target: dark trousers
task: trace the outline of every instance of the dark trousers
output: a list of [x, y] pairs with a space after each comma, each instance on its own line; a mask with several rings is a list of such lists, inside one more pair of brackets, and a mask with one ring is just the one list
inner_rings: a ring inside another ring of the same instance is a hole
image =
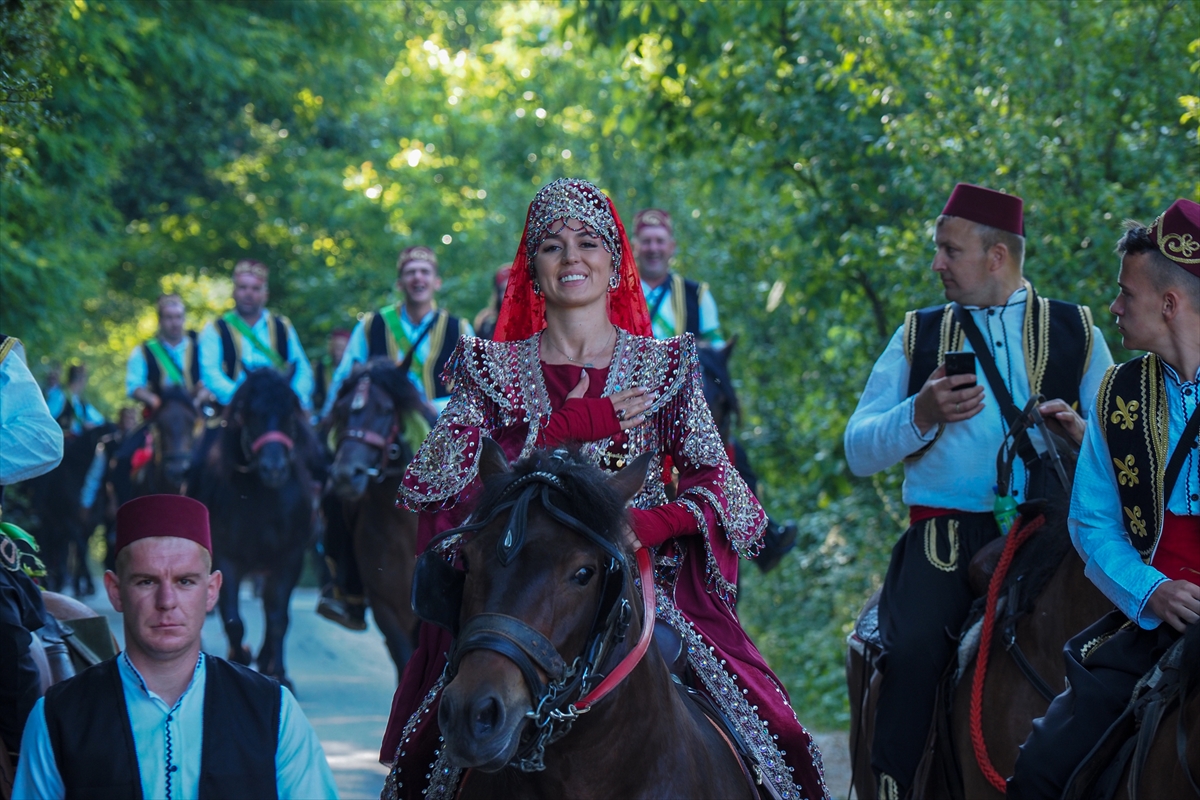
[[334, 493], [329, 492], [322, 501], [326, 524], [322, 545], [328, 562], [333, 561], [330, 569], [334, 583], [343, 594], [350, 597], [361, 597], [365, 592], [358, 566], [354, 544], [352, 513]]
[[14, 754], [19, 750], [24, 725], [29, 713], [41, 694], [40, 674], [31, 654], [32, 632], [42, 628], [45, 611], [39, 590], [22, 571], [9, 569], [0, 562], [0, 744]]
[[1159, 660], [1180, 634], [1165, 623], [1154, 630], [1144, 630], [1128, 620], [1121, 612], [1112, 612], [1068, 641], [1064, 649], [1068, 688], [1054, 699], [1044, 716], [1034, 721], [1032, 731], [1022, 746], [1012, 776], [1008, 782], [1007, 796], [1016, 800], [1056, 799], [1061, 796], [1074, 771], [1126, 708], [1136, 684]]
[[968, 579], [968, 565], [977, 551], [1000, 534], [991, 513], [958, 513], [922, 521], [910, 527], [893, 549], [879, 604], [879, 627], [884, 651], [879, 663], [882, 675], [872, 748], [872, 766], [876, 773], [887, 773], [905, 790], [910, 787], [929, 732], [939, 679], [956, 652], [957, 640], [974, 598]]

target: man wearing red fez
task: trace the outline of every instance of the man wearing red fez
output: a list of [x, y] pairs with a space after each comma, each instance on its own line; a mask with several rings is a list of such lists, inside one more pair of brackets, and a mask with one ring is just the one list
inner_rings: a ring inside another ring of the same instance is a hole
[[511, 263], [505, 263], [496, 270], [493, 280], [493, 291], [490, 296], [488, 305], [479, 312], [474, 319], [473, 324], [477, 336], [489, 340], [493, 338], [501, 304], [506, 290], [511, 272]]
[[[436, 254], [429, 247], [413, 246], [402, 251], [398, 257], [396, 287], [404, 300], [364, 315], [353, 329], [342, 360], [333, 375], [322, 412], [323, 417], [328, 416], [342, 387], [356, 365], [377, 357], [385, 357], [399, 365], [411, 354], [409, 378], [429, 402], [431, 420], [450, 401], [450, 388], [442, 380], [443, 373], [461, 337], [475, 335], [470, 323], [436, 307], [436, 293], [441, 287]], [[352, 535], [336, 520], [326, 528], [325, 548], [328, 559], [333, 562], [335, 585], [324, 587], [317, 609], [320, 615], [354, 630], [365, 630], [366, 600], [354, 553]], [[409, 442], [414, 449], [421, 443]]]
[[667, 212], [659, 209], [645, 209], [635, 214], [635, 233], [634, 242], [635, 258], [651, 319], [652, 330], [655, 338], [663, 339], [689, 332], [694, 335], [698, 344], [720, 348], [724, 343], [720, 332], [717, 308], [707, 283], [698, 283], [670, 270], [676, 248], [671, 217]]
[[233, 299], [236, 307], [208, 324], [199, 336], [200, 376], [205, 386], [221, 405], [228, 405], [237, 389], [243, 381], [246, 370], [270, 367], [285, 373], [292, 369], [291, 385], [304, 408], [310, 410], [313, 381], [311, 366], [294, 328], [288, 319], [267, 310], [269, 270], [265, 264], [252, 260], [237, 261], [233, 271]]
[[[1181, 198], [1149, 226], [1129, 221], [1116, 249], [1121, 256], [1117, 295], [1110, 307], [1127, 349], [1148, 351], [1145, 355], [1108, 370], [1094, 398], [1075, 478], [1069, 523], [1072, 540], [1085, 563], [1087, 575], [1118, 609], [1072, 639], [1065, 649], [1068, 689], [1054, 700], [1023, 745], [1006, 793], [1013, 798], [1060, 797], [1074, 770], [1128, 705], [1135, 685], [1200, 616], [1200, 409], [1200, 204]], [[1079, 786], [1081, 797], [1093, 794], [1087, 786]], [[1127, 480], [1131, 470], [1141, 477], [1136, 481]]]
[[[904, 462], [903, 498], [910, 509], [910, 526], [894, 548], [878, 606], [882, 680], [871, 756], [882, 797], [902, 797], [911, 788], [930, 725], [938, 680], [955, 652], [955, 643], [945, 632], [958, 633], [974, 600], [966, 570], [981, 547], [1009, 531], [1003, 511], [1023, 502], [1048, 497], [1054, 488], [1039, 469], [1027, 470], [1023, 458], [1016, 458], [1011, 482], [999, 481], [995, 465], [1010, 422], [1034, 395], [1052, 399], [1039, 407], [1043, 415], [1059, 421], [1076, 442], [1083, 438], [1084, 422], [1077, 412], [1094, 394], [1112, 358], [1086, 307], [1040, 297], [1023, 275], [1025, 235], [1022, 198], [971, 184], [957, 184], [937, 221], [932, 271], [940, 278], [948, 304], [909, 312], [876, 363], [844, 436], [847, 461], [855, 475], [867, 476]], [[973, 353], [976, 374], [947, 374], [946, 352]]]
[[150, 495], [127, 502], [118, 510], [115, 570], [105, 573], [105, 584], [112, 607], [123, 614], [126, 651], [54, 686], [37, 702], [25, 726], [13, 798], [116, 797], [139, 798], [336, 798], [336, 788], [319, 741], [289, 690], [249, 669], [201, 652], [201, 630], [205, 616], [216, 604], [223, 576], [213, 569], [207, 509], [200, 502], [178, 495]]

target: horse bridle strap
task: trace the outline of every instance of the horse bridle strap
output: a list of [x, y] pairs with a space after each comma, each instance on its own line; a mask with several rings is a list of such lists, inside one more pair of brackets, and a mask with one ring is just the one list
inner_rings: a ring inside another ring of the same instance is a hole
[[282, 444], [290, 451], [294, 449], [294, 443], [291, 437], [278, 430], [272, 430], [264, 433], [254, 440], [250, 446], [250, 453], [256, 455], [267, 444], [274, 442]]
[[521, 670], [533, 697], [544, 693], [545, 683], [534, 668], [534, 664], [541, 669], [550, 683], [562, 683], [573, 674], [553, 644], [541, 633], [520, 620], [503, 614], [483, 613], [470, 618], [453, 643], [450, 660], [456, 666], [468, 652], [482, 649], [499, 653], [515, 663]]

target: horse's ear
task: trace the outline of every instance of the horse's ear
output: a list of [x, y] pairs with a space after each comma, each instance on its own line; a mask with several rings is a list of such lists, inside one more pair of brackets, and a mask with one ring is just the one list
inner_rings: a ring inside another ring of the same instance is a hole
[[651, 460], [652, 454], [648, 452], [638, 457], [614, 475], [608, 478], [608, 484], [620, 497], [622, 505], [627, 504], [637, 493], [642, 487], [646, 479], [647, 468]]
[[733, 351], [738, 341], [738, 334], [734, 333], [720, 351], [721, 356], [723, 361], [727, 364], [732, 356]]
[[481, 452], [479, 466], [479, 474], [482, 481], [486, 482], [496, 476], [510, 472], [509, 464], [506, 456], [501, 447], [490, 437], [483, 437], [481, 443]]

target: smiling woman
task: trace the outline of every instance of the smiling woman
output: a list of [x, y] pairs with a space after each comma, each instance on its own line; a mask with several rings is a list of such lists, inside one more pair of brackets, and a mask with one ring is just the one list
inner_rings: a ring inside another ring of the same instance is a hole
[[[826, 797], [819, 752], [790, 707], [781, 685], [741, 627], [733, 610], [739, 556], [757, 553], [765, 522], [763, 511], [730, 463], [703, 398], [694, 339], [690, 335], [659, 341], [651, 337], [648, 313], [625, 232], [611, 202], [598, 188], [582, 180], [560, 179], [543, 188], [532, 202], [505, 295], [494, 341], [463, 338], [447, 370], [455, 387], [453, 397], [409, 467], [400, 488], [400, 501], [421, 514], [417, 550], [462, 522], [478, 489], [483, 437], [492, 437], [510, 461], [526, 457], [536, 449], [578, 443], [581, 461], [615, 473], [640, 456], [649, 457], [648, 481], [632, 498], [623, 544], [627, 551], [648, 547], [655, 560], [656, 612], [659, 622], [673, 628], [687, 659], [687, 679], [721, 711], [758, 759], [751, 767], [781, 798]], [[516, 739], [497, 744], [505, 757], [475, 764], [439, 745], [438, 721], [450, 632], [425, 624], [396, 694], [380, 758], [393, 764], [384, 797], [454, 796], [463, 769], [514, 770], [512, 785], [536, 786], [535, 793], [559, 796], [577, 795], [560, 781], [553, 747], [546, 751], [544, 772], [513, 756]], [[549, 609], [537, 632], [570, 659], [578, 653], [564, 651], [562, 609]], [[664, 795], [651, 784], [655, 777], [632, 769], [626, 794]], [[456, 535], [441, 538], [433, 551], [455, 563], [462, 539]], [[662, 743], [636, 739], [631, 732], [623, 745], [643, 752]], [[675, 468], [680, 478], [672, 501], [661, 476]], [[532, 708], [532, 695], [514, 699], [514, 707]], [[514, 729], [518, 738], [529, 733], [524, 723]]]

